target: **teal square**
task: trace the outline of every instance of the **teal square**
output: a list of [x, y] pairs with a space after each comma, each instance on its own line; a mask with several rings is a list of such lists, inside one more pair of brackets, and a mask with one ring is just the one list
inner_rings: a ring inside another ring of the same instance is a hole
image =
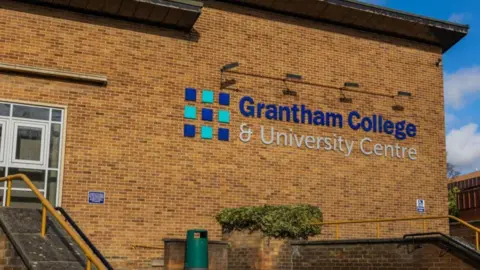
[[214, 92], [210, 90], [203, 90], [202, 93], [202, 102], [205, 103], [210, 103], [210, 104], [214, 103]]
[[218, 113], [218, 121], [221, 123], [230, 123], [230, 112], [226, 110], [219, 110]]
[[188, 119], [196, 119], [196, 108], [195, 106], [191, 106], [187, 105], [186, 107], [185, 105], [184, 113], [184, 117]]
[[204, 139], [212, 139], [213, 137], [213, 131], [212, 127], [206, 126], [202, 126], [201, 129], [201, 138]]

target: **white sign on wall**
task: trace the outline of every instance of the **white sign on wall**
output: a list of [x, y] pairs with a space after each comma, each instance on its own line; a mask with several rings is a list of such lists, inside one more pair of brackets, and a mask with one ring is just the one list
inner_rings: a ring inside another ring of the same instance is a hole
[[426, 212], [425, 211], [425, 200], [421, 199], [417, 199], [416, 202], [416, 206], [417, 212], [422, 213]]

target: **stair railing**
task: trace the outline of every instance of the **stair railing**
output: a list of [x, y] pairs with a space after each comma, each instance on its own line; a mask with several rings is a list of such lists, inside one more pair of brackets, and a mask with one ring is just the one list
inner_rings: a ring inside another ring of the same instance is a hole
[[338, 240], [340, 236], [340, 225], [345, 224], [376, 224], [376, 237], [380, 239], [380, 223], [392, 222], [409, 221], [419, 220], [423, 221], [423, 232], [426, 233], [427, 231], [427, 221], [429, 220], [448, 219], [452, 219], [456, 221], [475, 232], [476, 238], [475, 242], [476, 250], [480, 252], [480, 238], [479, 240], [480, 233], [480, 229], [472, 225], [465, 221], [454, 216], [448, 215], [443, 216], [429, 216], [413, 217], [399, 218], [377, 219], [371, 219], [348, 221], [320, 222], [315, 222], [311, 224], [316, 225], [335, 225], [335, 239]]
[[66, 210], [61, 207], [56, 207], [55, 209], [60, 212], [65, 219], [76, 232], [79, 235], [92, 251], [99, 259], [108, 270], [114, 270], [113, 268], [103, 255], [83, 232], [73, 219], [67, 212]]
[[42, 205], [42, 213], [41, 236], [44, 238], [46, 234], [47, 220], [47, 210], [54, 217], [63, 228], [77, 244], [82, 250], [87, 258], [86, 270], [91, 270], [92, 264], [99, 270], [105, 270], [106, 268], [98, 258], [94, 255], [92, 251], [82, 240], [78, 234], [73, 231], [73, 230], [64, 220], [51, 204], [41, 193], [34, 185], [28, 177], [24, 174], [16, 174], [0, 178], [0, 182], [3, 182], [7, 181], [6, 207], [9, 207], [11, 203], [11, 198], [12, 182], [15, 180], [23, 180], [26, 184], [40, 201]]

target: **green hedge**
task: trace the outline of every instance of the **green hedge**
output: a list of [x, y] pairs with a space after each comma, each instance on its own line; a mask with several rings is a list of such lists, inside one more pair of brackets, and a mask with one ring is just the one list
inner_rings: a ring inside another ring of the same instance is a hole
[[321, 209], [310, 205], [291, 205], [289, 206], [267, 206], [253, 207], [231, 208], [224, 209], [215, 217], [222, 227], [224, 232], [231, 232], [236, 230], [261, 231], [264, 235], [277, 238], [306, 239], [311, 236], [319, 235], [321, 232], [321, 227], [317, 225], [312, 225], [311, 222], [323, 222]]

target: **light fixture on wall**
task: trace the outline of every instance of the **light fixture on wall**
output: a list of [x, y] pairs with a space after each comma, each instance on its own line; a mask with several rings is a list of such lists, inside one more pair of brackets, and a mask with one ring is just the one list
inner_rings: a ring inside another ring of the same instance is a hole
[[395, 105], [391, 107], [393, 108], [392, 109], [395, 111], [404, 111], [404, 107], [400, 105]]
[[228, 88], [230, 87], [237, 83], [238, 82], [234, 79], [224, 79], [224, 72], [235, 68], [239, 66], [240, 65], [239, 62], [233, 62], [225, 65], [220, 69], [221, 75], [220, 89], [228, 89], [238, 91], [238, 89]]
[[398, 91], [398, 96], [405, 96], [410, 97], [413, 95], [409, 92], [401, 91]]
[[409, 92], [405, 91], [398, 91], [397, 94], [397, 96], [393, 96], [393, 98], [395, 102], [395, 105], [391, 107], [395, 111], [403, 111], [405, 110], [404, 106], [397, 104], [396, 99], [396, 97], [410, 97], [413, 95]]
[[344, 87], [348, 87], [359, 88], [360, 86], [358, 83], [354, 82], [345, 82], [344, 85]]
[[297, 74], [295, 74], [287, 73], [286, 75], [286, 79], [295, 80], [302, 80], [302, 76]]
[[297, 81], [302, 80], [302, 76], [297, 74], [287, 73], [285, 78], [283, 81], [286, 89], [282, 91], [284, 95], [297, 96], [297, 92], [295, 91], [290, 90], [286, 82], [288, 81], [286, 80], [295, 80]]
[[238, 67], [240, 65], [239, 62], [234, 62], [223, 66], [220, 71], [222, 72]]

